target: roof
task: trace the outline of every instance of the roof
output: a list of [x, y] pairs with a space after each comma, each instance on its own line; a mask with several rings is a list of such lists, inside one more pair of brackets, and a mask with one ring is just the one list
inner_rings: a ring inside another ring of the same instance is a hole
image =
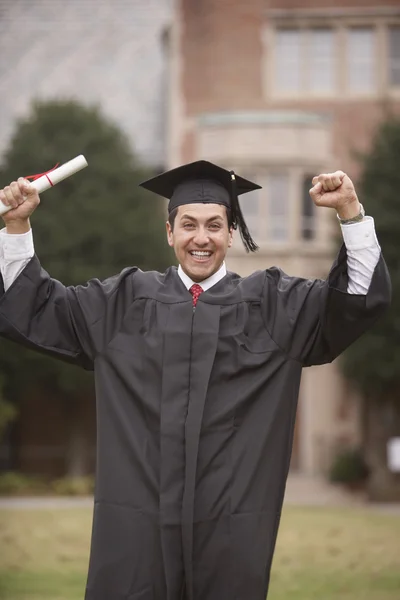
[[158, 165], [164, 162], [164, 142], [163, 119], [165, 96], [162, 92], [164, 83], [161, 33], [170, 20], [170, 0], [67, 0], [3, 0], [0, 4], [0, 85], [1, 108], [0, 115], [0, 152], [4, 151], [17, 117], [25, 115], [33, 98], [48, 99], [58, 97], [76, 98], [87, 104], [100, 104], [104, 113], [122, 127], [133, 144], [138, 156], [148, 163]]

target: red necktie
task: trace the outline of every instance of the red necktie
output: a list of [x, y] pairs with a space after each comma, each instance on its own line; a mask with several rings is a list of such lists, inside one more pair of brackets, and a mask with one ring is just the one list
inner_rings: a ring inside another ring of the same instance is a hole
[[200, 295], [204, 290], [202, 288], [199, 284], [193, 284], [189, 290], [193, 297], [193, 306], [195, 307], [197, 304], [198, 299]]

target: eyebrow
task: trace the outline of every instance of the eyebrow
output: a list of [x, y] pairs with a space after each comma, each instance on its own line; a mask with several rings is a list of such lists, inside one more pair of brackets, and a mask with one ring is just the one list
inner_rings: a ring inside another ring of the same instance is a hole
[[[180, 219], [181, 221], [185, 219], [189, 220], [193, 222], [197, 222], [197, 220], [196, 218], [192, 216], [187, 214], [183, 214]], [[218, 220], [223, 222], [224, 218], [220, 215], [216, 215], [207, 219], [207, 223]]]

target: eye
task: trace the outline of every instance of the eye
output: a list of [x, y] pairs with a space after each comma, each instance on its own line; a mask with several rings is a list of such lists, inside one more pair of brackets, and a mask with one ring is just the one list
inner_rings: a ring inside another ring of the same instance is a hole
[[189, 222], [183, 224], [184, 229], [192, 229], [194, 228], [194, 224]]
[[218, 223], [211, 223], [210, 225], [210, 229], [217, 230], [219, 230], [221, 227], [222, 226]]

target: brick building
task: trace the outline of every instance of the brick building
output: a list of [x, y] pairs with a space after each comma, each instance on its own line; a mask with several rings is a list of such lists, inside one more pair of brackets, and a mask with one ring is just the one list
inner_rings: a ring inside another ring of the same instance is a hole
[[[355, 179], [359, 170], [353, 152], [367, 150], [375, 127], [388, 111], [400, 108], [400, 2], [396, 0], [338, 0], [175, 0], [172, 26], [164, 38], [168, 57], [168, 115], [167, 162], [169, 167], [200, 158], [212, 160], [260, 183], [264, 188], [241, 202], [249, 227], [261, 248], [256, 256], [246, 256], [238, 243], [228, 258], [228, 268], [243, 275], [276, 263], [288, 273], [309, 277], [325, 276], [331, 264], [338, 225], [330, 210], [314, 210], [308, 194], [311, 177], [317, 173], [342, 169]], [[303, 375], [292, 466], [308, 473], [324, 472], [339, 448], [357, 443], [359, 438], [358, 399], [340, 375], [337, 361], [331, 365], [306, 369]]]

